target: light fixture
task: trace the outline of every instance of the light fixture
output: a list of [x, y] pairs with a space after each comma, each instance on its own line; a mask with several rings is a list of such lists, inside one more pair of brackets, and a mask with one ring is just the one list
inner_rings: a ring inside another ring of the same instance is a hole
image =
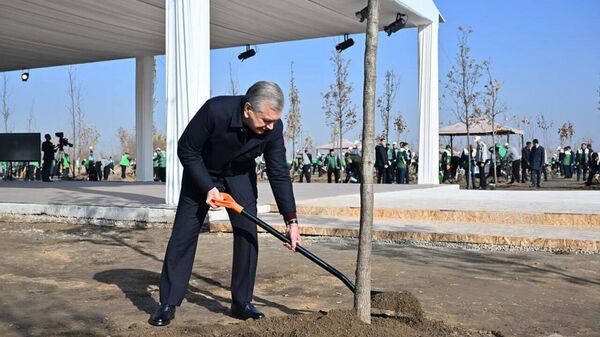
[[336, 45], [335, 49], [340, 53], [344, 50], [354, 45], [354, 41], [353, 39], [348, 37], [348, 34], [345, 34], [344, 37], [344, 41]]
[[242, 61], [243, 61], [255, 55], [256, 54], [256, 50], [252, 48], [251, 50], [250, 45], [246, 45], [246, 51], [243, 52], [238, 55], [238, 59]]
[[25, 82], [29, 79], [29, 72], [27, 70], [23, 70], [21, 75], [21, 79], [24, 83]]
[[355, 15], [358, 20], [362, 23], [363, 21], [367, 19], [368, 13], [368, 6], [357, 12], [356, 11]]
[[384, 27], [384, 30], [387, 34], [389, 36], [392, 34], [405, 27], [406, 23], [405, 15], [400, 13], [397, 13], [396, 20], [388, 25]]

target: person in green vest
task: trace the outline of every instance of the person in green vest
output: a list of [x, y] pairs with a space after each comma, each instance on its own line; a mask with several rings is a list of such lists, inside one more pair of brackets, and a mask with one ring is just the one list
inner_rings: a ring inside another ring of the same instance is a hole
[[158, 168], [158, 162], [159, 158], [157, 153], [158, 147], [157, 150], [154, 151], [153, 156], [153, 179], [155, 182], [159, 181]]
[[316, 165], [316, 169], [318, 173], [318, 177], [321, 177], [323, 172], [324, 158], [323, 154], [321, 154], [317, 152]]
[[582, 143], [580, 148], [576, 152], [575, 164], [576, 168], [577, 180], [578, 182], [580, 179], [583, 175], [583, 181], [586, 181], [586, 178], [590, 161], [590, 151], [586, 143]]
[[329, 152], [325, 158], [325, 164], [327, 172], [327, 182], [332, 184], [332, 174], [335, 178], [335, 183], [339, 183], [340, 181], [341, 160], [335, 153], [335, 149], [330, 149]]
[[70, 158], [68, 154], [69, 153], [64, 152], [62, 158], [61, 157], [62, 163], [62, 176], [63, 178], [67, 178], [69, 177], [70, 167]]
[[441, 161], [440, 166], [440, 172], [442, 172], [442, 176], [441, 181], [443, 183], [447, 181], [451, 176], [451, 161], [452, 157], [451, 152], [451, 146], [447, 145], [442, 153], [440, 161]]
[[123, 154], [120, 160], [121, 174], [121, 178], [125, 180], [126, 174], [127, 167], [130, 165], [130, 157], [128, 152], [125, 152], [125, 154]]
[[397, 184], [407, 184], [408, 165], [410, 161], [408, 155], [408, 144], [404, 142], [400, 142], [400, 149], [397, 156], [396, 160], [397, 172]]
[[166, 153], [159, 148], [156, 148], [156, 150], [158, 158], [157, 162], [158, 168], [158, 173], [159, 179], [162, 183], [166, 181]]
[[386, 145], [387, 162], [388, 164], [386, 169], [385, 167], [385, 176], [384, 183], [387, 184], [391, 184], [393, 179], [393, 175], [394, 169], [391, 164], [395, 161], [395, 154], [392, 147], [390, 142], [387, 142]]
[[571, 179], [573, 174], [572, 170], [573, 158], [573, 154], [570, 146], [566, 146], [564, 152], [564, 156], [562, 162], [563, 170], [565, 174], [565, 179]]

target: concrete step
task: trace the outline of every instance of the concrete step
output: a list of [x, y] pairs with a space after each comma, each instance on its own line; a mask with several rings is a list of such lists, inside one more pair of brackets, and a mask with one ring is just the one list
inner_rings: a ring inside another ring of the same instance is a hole
[[[449, 242], [483, 244], [504, 245], [561, 250], [582, 250], [596, 252], [600, 251], [600, 228], [585, 228], [573, 226], [550, 226], [542, 224], [517, 224], [462, 222], [420, 221], [384, 218], [374, 220], [373, 239], [428, 241], [426, 242]], [[358, 237], [359, 229], [359, 222], [357, 218], [347, 217], [314, 216], [302, 214], [300, 218], [300, 229], [302, 235]], [[285, 229], [280, 215], [271, 213], [258, 216], [281, 232]], [[210, 221], [210, 232], [231, 232], [231, 226], [228, 220]]]

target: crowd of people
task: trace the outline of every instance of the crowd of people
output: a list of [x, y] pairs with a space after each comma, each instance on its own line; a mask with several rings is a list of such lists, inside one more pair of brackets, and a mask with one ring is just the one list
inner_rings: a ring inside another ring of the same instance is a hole
[[591, 144], [582, 143], [574, 153], [571, 146], [558, 147], [556, 151], [549, 156], [547, 150], [540, 144], [538, 138], [526, 142], [524, 147], [519, 150], [508, 143], [499, 143], [488, 147], [478, 135], [468, 151], [465, 147], [459, 156], [453, 156], [451, 147], [447, 145], [440, 155], [440, 182], [455, 182], [465, 178], [467, 189], [487, 189], [489, 182], [494, 183], [502, 178], [510, 184], [517, 183], [530, 183], [531, 188], [540, 188], [543, 181], [554, 178], [573, 179], [575, 174], [577, 182], [582, 182], [587, 186], [591, 186], [594, 181], [598, 181], [598, 177], [600, 164], [599, 153], [593, 150]]
[[[5, 180], [21, 179], [25, 181], [37, 181], [50, 182], [57, 179], [73, 179], [95, 181], [109, 180], [111, 175], [118, 176], [115, 171], [120, 166], [120, 177], [122, 181], [129, 177], [135, 177], [137, 162], [128, 152], [123, 153], [117, 164], [112, 156], [104, 157], [95, 155], [91, 146], [86, 157], [73, 160], [66, 149], [52, 143], [52, 137], [46, 133], [45, 140], [41, 145], [42, 155], [41, 161], [21, 162], [0, 162], [0, 179]], [[166, 152], [157, 147], [153, 154], [153, 177], [154, 181], [166, 182]]]

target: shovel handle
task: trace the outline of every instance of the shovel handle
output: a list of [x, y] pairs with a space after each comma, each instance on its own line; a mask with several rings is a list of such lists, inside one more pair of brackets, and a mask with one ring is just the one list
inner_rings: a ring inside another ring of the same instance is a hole
[[[214, 204], [231, 209], [237, 213], [247, 218], [258, 226], [284, 243], [291, 244], [290, 239], [286, 236], [256, 216], [245, 211], [244, 208], [235, 202], [232, 196], [226, 193], [221, 193], [224, 199], [222, 200], [210, 199]], [[355, 285], [349, 280], [347, 276], [302, 246], [296, 246], [296, 251], [328, 272], [337, 278], [354, 293], [355, 291]]]

